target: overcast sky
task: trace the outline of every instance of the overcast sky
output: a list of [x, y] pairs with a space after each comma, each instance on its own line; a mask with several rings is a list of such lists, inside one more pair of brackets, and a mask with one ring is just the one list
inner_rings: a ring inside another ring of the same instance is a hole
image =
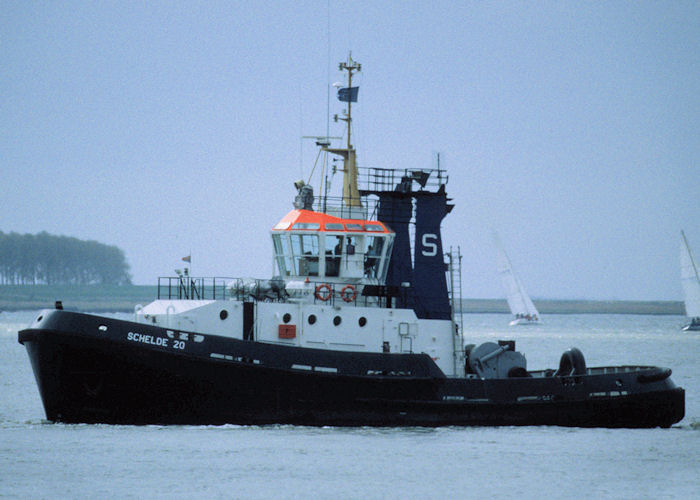
[[[191, 2], [2, 2], [0, 37], [0, 231], [26, 233], [46, 232], [115, 244], [124, 250], [136, 284], [154, 284], [158, 276], [171, 275], [190, 251], [195, 276], [272, 276], [270, 228], [292, 208], [293, 181], [309, 173], [315, 158], [314, 146], [299, 137], [326, 134], [328, 84], [342, 79], [336, 65], [351, 53], [361, 64], [359, 102], [352, 107], [359, 164], [364, 167], [431, 168], [437, 151], [450, 175], [448, 193], [457, 205], [443, 224], [444, 246], [460, 246], [463, 254], [463, 290], [466, 297], [503, 297], [491, 235], [496, 229], [520, 277], [534, 298], [680, 300], [679, 233], [684, 228], [697, 256], [700, 249], [700, 2], [429, 2], [369, 1]], [[331, 99], [330, 114], [341, 112], [343, 104]], [[342, 135], [341, 125], [331, 124], [331, 135]]]

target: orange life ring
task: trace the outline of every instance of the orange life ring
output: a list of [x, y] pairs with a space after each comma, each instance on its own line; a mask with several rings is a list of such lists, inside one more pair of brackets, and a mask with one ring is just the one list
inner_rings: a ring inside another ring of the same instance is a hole
[[352, 302], [356, 299], [357, 293], [355, 288], [351, 285], [347, 285], [341, 289], [341, 296], [344, 301], [348, 302]]
[[315, 297], [319, 300], [324, 301], [324, 302], [329, 300], [332, 294], [332, 291], [330, 285], [324, 283], [316, 286], [315, 291]]

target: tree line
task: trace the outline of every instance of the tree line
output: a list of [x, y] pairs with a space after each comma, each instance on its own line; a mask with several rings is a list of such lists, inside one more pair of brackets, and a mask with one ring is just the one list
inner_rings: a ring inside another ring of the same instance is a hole
[[131, 283], [129, 268], [123, 251], [116, 246], [103, 244], [92, 240], [87, 241], [65, 236], [57, 236], [42, 232], [35, 235], [30, 234], [6, 233], [0, 232], [0, 284], [106, 284], [119, 285]]

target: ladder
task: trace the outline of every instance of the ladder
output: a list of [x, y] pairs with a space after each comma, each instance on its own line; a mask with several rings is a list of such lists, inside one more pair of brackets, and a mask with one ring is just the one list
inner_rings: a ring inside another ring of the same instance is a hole
[[462, 257], [459, 245], [456, 250], [451, 247], [448, 253], [445, 254], [447, 260], [447, 264], [449, 295], [451, 310], [451, 318], [453, 326], [453, 340], [454, 372], [455, 375], [463, 374], [464, 358], [464, 347], [462, 327], [463, 323], [462, 302], [462, 292], [461, 269]]

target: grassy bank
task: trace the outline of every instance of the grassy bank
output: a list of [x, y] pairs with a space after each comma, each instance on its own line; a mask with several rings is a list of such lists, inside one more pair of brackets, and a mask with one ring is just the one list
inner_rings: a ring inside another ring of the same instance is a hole
[[[679, 301], [632, 301], [612, 300], [608, 301], [590, 300], [533, 300], [534, 304], [542, 315], [551, 314], [584, 314], [588, 313], [605, 314], [646, 314], [681, 315], [685, 314], [683, 303]], [[510, 313], [506, 300], [497, 299], [465, 299], [462, 303], [462, 310], [466, 313]]]
[[[144, 305], [155, 299], [157, 294], [157, 287], [136, 285], [123, 286], [79, 285], [0, 285], [0, 311], [33, 310], [54, 307], [55, 300], [61, 300], [66, 309], [90, 312], [131, 312], [138, 303]], [[665, 314], [684, 315], [683, 303], [676, 301], [617, 301], [571, 300], [535, 300], [534, 302], [541, 314], [573, 314], [596, 313], [625, 314]], [[463, 313], [508, 313], [509, 309], [505, 300], [497, 299], [463, 299]]]
[[90, 312], [120, 312], [133, 311], [135, 305], [148, 303], [155, 299], [158, 287], [133, 285], [125, 286], [87, 285], [1, 285], [0, 290], [0, 311], [30, 310], [54, 307], [55, 301], [61, 300], [66, 309]]

